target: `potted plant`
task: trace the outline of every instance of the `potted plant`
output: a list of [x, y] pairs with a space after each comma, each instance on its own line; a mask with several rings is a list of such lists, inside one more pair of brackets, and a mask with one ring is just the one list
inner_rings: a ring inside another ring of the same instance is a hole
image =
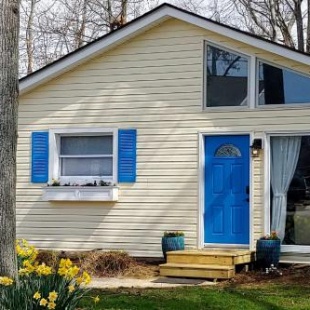
[[258, 266], [262, 267], [263, 268], [270, 268], [272, 264], [273, 266], [277, 267], [279, 263], [280, 253], [281, 241], [279, 237], [278, 236], [276, 231], [272, 231], [270, 235], [268, 235], [261, 237], [258, 241], [257, 239], [256, 255]]
[[162, 238], [162, 249], [165, 260], [166, 260], [167, 256], [166, 252], [167, 253], [169, 251], [184, 250], [184, 233], [180, 231], [166, 231], [165, 233], [164, 231], [164, 236]]

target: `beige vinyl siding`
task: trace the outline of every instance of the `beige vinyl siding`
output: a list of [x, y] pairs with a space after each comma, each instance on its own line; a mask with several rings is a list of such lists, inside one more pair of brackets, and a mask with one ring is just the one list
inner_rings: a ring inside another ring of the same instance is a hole
[[[161, 256], [161, 236], [165, 230], [184, 230], [186, 237], [186, 247], [196, 247], [198, 243], [199, 184], [198, 179], [198, 133], [219, 130], [231, 132], [256, 132], [295, 129], [305, 130], [309, 128], [310, 109], [272, 110], [248, 110], [219, 112], [202, 110], [203, 86], [203, 41], [209, 40], [270, 61], [309, 73], [309, 67], [287, 60], [279, 55], [275, 55], [171, 18], [162, 24], [73, 70], [22, 96], [20, 101], [19, 122], [17, 205], [18, 235], [31, 241], [40, 248], [76, 250], [100, 248], [105, 249], [121, 249], [138, 256]], [[30, 184], [30, 136], [32, 131], [53, 128], [88, 128], [92, 127], [123, 128], [134, 128], [138, 129], [137, 158], [137, 182], [133, 184], [120, 184], [119, 202], [115, 203], [77, 202], [41, 202], [42, 184]], [[253, 165], [254, 191], [252, 221], [255, 240], [262, 234], [264, 227], [264, 162], [263, 157], [255, 160]]]

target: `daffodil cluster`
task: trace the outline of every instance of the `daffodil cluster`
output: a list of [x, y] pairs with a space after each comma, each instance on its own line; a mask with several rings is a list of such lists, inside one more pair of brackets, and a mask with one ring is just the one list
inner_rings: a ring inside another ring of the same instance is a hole
[[25, 239], [21, 239], [16, 241], [16, 251], [18, 258], [20, 258], [24, 260], [28, 260], [31, 262], [35, 261], [35, 258], [36, 260], [38, 254], [38, 250], [33, 246], [29, 245], [29, 244]]
[[59, 275], [64, 277], [69, 280], [73, 279], [79, 272], [80, 270], [81, 269], [74, 265], [70, 259], [61, 259], [59, 265], [58, 273]]
[[11, 286], [14, 282], [14, 280], [8, 277], [4, 276], [5, 277], [0, 277], [0, 285], [7, 286]]
[[58, 273], [61, 277], [62, 276], [68, 280], [73, 280], [73, 278], [78, 285], [82, 284], [86, 285], [90, 283], [91, 279], [90, 275], [86, 272], [84, 270], [80, 276], [76, 277], [79, 273], [81, 269], [74, 265], [70, 259], [61, 259], [59, 265]]
[[47, 298], [42, 298], [42, 297], [41, 293], [37, 291], [33, 296], [33, 300], [34, 299], [38, 302], [41, 307], [45, 307], [48, 309], [55, 309], [57, 305], [56, 302], [57, 297], [58, 299], [58, 293], [55, 291], [49, 292]]
[[[61, 309], [75, 309], [81, 297], [85, 295], [85, 285], [90, 284], [91, 278], [89, 274], [73, 264], [70, 259], [60, 259], [55, 269], [47, 265], [43, 262], [37, 262], [38, 250], [33, 246], [28, 244], [27, 240], [18, 240], [16, 243], [16, 248], [19, 273], [19, 283], [8, 277], [0, 277], [0, 309], [16, 309], [16, 305], [19, 303], [18, 309], [31, 309], [35, 310], [44, 309], [52, 310]], [[96, 304], [100, 300], [97, 297], [93, 299]]]

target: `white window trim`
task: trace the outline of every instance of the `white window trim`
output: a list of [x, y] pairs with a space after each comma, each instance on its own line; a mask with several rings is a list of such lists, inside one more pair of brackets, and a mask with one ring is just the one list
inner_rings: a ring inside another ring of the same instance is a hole
[[259, 105], [259, 64], [260, 62], [265, 63], [269, 65], [283, 70], [290, 71], [294, 73], [298, 74], [310, 79], [310, 75], [305, 74], [307, 73], [302, 72], [283, 66], [274, 63], [260, 58], [256, 58], [256, 62], [255, 66], [256, 72], [256, 81], [257, 81], [255, 90], [256, 98], [255, 102], [255, 106], [257, 109], [266, 110], [271, 110], [282, 109], [280, 110], [300, 109], [309, 108], [310, 106], [310, 102], [302, 103], [287, 103], [283, 104]]
[[[266, 132], [265, 145], [265, 153], [264, 155], [266, 159], [265, 168], [265, 190], [264, 188], [265, 196], [264, 202], [265, 208], [265, 214], [264, 218], [265, 222], [264, 227], [264, 234], [270, 234], [271, 228], [271, 213], [270, 215], [271, 208], [270, 197], [271, 193], [270, 186], [270, 166], [271, 162], [270, 145], [270, 137], [275, 136], [310, 136], [310, 131], [276, 131], [274, 132]], [[310, 246], [294, 245], [281, 245], [281, 253], [289, 252], [296, 253], [310, 253]]]
[[[203, 101], [203, 110], [210, 112], [215, 111], [215, 112], [220, 111], [229, 111], [248, 110], [255, 107], [254, 101], [252, 101], [254, 97], [253, 95], [256, 90], [255, 86], [255, 78], [252, 82], [255, 71], [254, 69], [254, 74], [252, 73], [254, 66], [256, 70], [255, 57], [251, 57], [251, 55], [241, 52], [225, 45], [218, 44], [210, 41], [211, 40], [204, 40], [203, 57], [203, 97], [202, 95]], [[236, 106], [232, 106], [210, 107], [207, 106], [207, 72], [206, 68], [207, 58], [207, 50], [208, 46], [209, 46], [224, 50], [245, 58], [248, 60], [248, 70], [247, 101], [247, 105], [241, 106], [242, 105]], [[254, 65], [252, 64], [254, 60]], [[252, 89], [254, 85], [254, 90]]]
[[[73, 183], [82, 184], [86, 182], [92, 182], [102, 180], [108, 182], [115, 183], [117, 182], [117, 178], [118, 146], [118, 130], [115, 128], [63, 128], [59, 129], [50, 129], [49, 132], [49, 181], [50, 185], [54, 180], [61, 180], [62, 183], [66, 183], [68, 182]], [[66, 136], [71, 135], [78, 136], [87, 135], [92, 134], [96, 135], [105, 134], [113, 134], [113, 177], [96, 177], [88, 176], [60, 177], [59, 147], [59, 137], [62, 135]]]

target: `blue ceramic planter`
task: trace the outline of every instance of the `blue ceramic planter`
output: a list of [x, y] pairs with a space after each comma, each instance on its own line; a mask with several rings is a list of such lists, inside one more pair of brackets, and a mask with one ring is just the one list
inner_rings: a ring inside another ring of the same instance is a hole
[[166, 253], [169, 251], [184, 250], [184, 236], [180, 236], [176, 237], [162, 237], [162, 251], [165, 259], [165, 261], [167, 257]]
[[279, 262], [280, 255], [281, 241], [279, 240], [269, 240], [259, 239], [261, 240], [257, 240], [256, 255], [258, 265], [263, 268], [269, 268], [272, 264], [276, 267], [278, 266]]

